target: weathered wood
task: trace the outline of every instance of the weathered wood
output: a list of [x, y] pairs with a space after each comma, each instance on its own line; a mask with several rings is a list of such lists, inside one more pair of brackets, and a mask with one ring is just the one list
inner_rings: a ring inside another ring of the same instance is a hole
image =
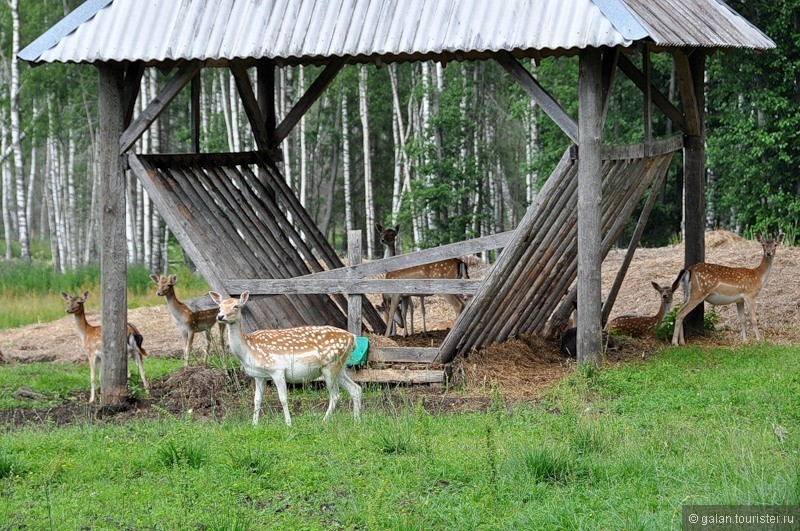
[[643, 92], [650, 91], [652, 101], [664, 114], [673, 124], [685, 132], [687, 128], [683, 115], [658, 88], [651, 84], [648, 88], [645, 76], [624, 54], [620, 54], [618, 61], [618, 68]]
[[126, 153], [133, 145], [167, 107], [170, 103], [201, 69], [201, 62], [188, 62], [183, 65], [173, 77], [169, 80], [158, 94], [139, 115], [136, 119], [119, 137], [119, 153]]
[[143, 62], [136, 62], [129, 65], [126, 69], [124, 78], [123, 107], [123, 128], [127, 127], [131, 122], [136, 106], [137, 97], [138, 97], [141, 85], [141, 81], [145, 68]]
[[274, 62], [270, 59], [260, 59], [257, 64], [256, 70], [257, 82], [257, 97], [259, 106], [265, 125], [267, 136], [267, 145], [272, 146], [276, 144], [274, 139], [276, 123], [275, 90], [275, 67]]
[[652, 108], [651, 104], [652, 100], [651, 61], [649, 48], [645, 44], [642, 56], [643, 68], [645, 76], [644, 98], [643, 107], [644, 137], [644, 142], [646, 149], [646, 155], [649, 156], [651, 147], [653, 142], [652, 125]]
[[368, 361], [372, 362], [389, 363], [412, 363], [429, 364], [437, 361], [439, 354], [439, 348], [407, 347], [374, 347], [370, 346], [368, 353]]
[[230, 64], [230, 69], [234, 78], [244, 109], [249, 121], [257, 148], [261, 150], [271, 147], [269, 143], [270, 137], [259, 103], [253, 90], [251, 82], [245, 66], [239, 61], [232, 61]]
[[223, 283], [230, 294], [238, 294], [246, 290], [255, 295], [284, 294], [312, 294], [317, 293], [364, 294], [375, 293], [420, 295], [441, 294], [476, 294], [483, 280], [445, 279], [313, 279], [303, 277], [284, 279], [224, 279]]
[[655, 156], [662, 155], [683, 149], [683, 137], [678, 135], [664, 139], [653, 141], [649, 149], [645, 143], [628, 145], [608, 146], [601, 147], [601, 158], [604, 160], [627, 160], [640, 159], [649, 156]]
[[190, 125], [191, 133], [191, 142], [192, 150], [195, 154], [200, 152], [200, 140], [201, 118], [200, 110], [201, 80], [201, 73], [199, 72], [191, 79], [191, 121]]
[[101, 366], [101, 401], [103, 405], [115, 405], [121, 403], [127, 395], [127, 355], [126, 351], [127, 313], [127, 266], [125, 226], [126, 207], [125, 180], [117, 145], [122, 130], [124, 81], [122, 66], [98, 63], [99, 85], [98, 89], [99, 133], [98, 151], [100, 183], [100, 268], [102, 284], [101, 293], [101, 340], [103, 355]]
[[641, 212], [624, 258], [622, 263], [603, 305], [601, 321], [602, 326], [605, 327], [619, 291], [627, 273], [627, 271], [637, 249], [651, 212], [659, 195], [660, 189], [667, 172], [663, 172], [650, 188], [650, 194]]
[[290, 111], [280, 124], [276, 127], [272, 147], [276, 147], [287, 137], [289, 133], [311, 107], [333, 80], [345, 63], [345, 58], [331, 58], [324, 69]]
[[562, 130], [573, 142], [579, 145], [578, 138], [578, 124], [566, 111], [562, 105], [542, 87], [527, 69], [508, 52], [503, 51], [496, 53], [494, 57], [509, 73], [512, 77], [540, 107]]
[[355, 371], [348, 369], [348, 373], [353, 380], [359, 382], [392, 383], [419, 384], [442, 383], [446, 381], [444, 370], [435, 370], [425, 369], [421, 370], [407, 369], [363, 369]]
[[147, 156], [148, 166], [156, 168], [177, 168], [195, 165], [206, 168], [214, 166], [249, 166], [259, 164], [266, 160], [275, 161], [281, 160], [282, 156], [280, 149], [271, 149], [267, 150], [242, 152], [200, 153], [149, 154]]
[[[684, 192], [685, 218], [684, 237], [685, 249], [684, 268], [705, 261], [705, 179], [706, 175], [705, 162], [705, 118], [703, 112], [705, 106], [704, 95], [705, 52], [697, 49], [685, 61], [681, 58], [687, 57], [681, 52], [676, 53], [676, 62], [681, 64], [682, 77], [690, 76], [689, 80], [685, 80], [680, 84], [681, 96], [687, 116], [687, 121], [695, 125], [694, 134], [685, 136], [684, 161]], [[684, 333], [688, 337], [704, 333], [704, 304], [699, 304], [684, 320]]]
[[697, 58], [702, 56], [703, 70], [705, 61], [702, 50], [694, 50], [692, 61], [682, 50], [675, 50], [674, 57], [676, 72], [685, 123], [683, 130], [688, 136], [700, 136], [703, 111], [704, 107], [703, 102], [704, 96], [702, 76], [698, 84], [695, 76], [698, 62]]
[[611, 49], [607, 49], [603, 51], [602, 62], [602, 96], [603, 100], [602, 121], [605, 123], [610, 105], [612, 92], [612, 86], [615, 79], [620, 53], [619, 47]]
[[307, 278], [360, 278], [383, 274], [392, 271], [408, 268], [452, 258], [456, 258], [483, 251], [506, 247], [513, 233], [509, 231], [456, 243], [382, 259], [355, 266], [342, 267], [312, 274]]
[[[362, 317], [361, 312], [363, 295], [359, 294], [350, 294], [348, 297], [348, 331], [357, 336], [361, 336]], [[348, 232], [347, 240], [348, 246], [348, 263], [352, 265], [356, 265], [360, 264], [362, 259], [361, 250], [362, 243], [361, 239], [362, 233], [360, 230], [352, 230]]]
[[579, 58], [579, 118], [578, 203], [578, 289], [577, 357], [579, 365], [601, 363], [602, 342], [600, 321], [601, 305], [601, 272], [600, 233], [602, 190], [598, 169], [601, 165], [602, 113], [602, 81], [601, 58], [598, 50], [589, 49], [581, 51]]

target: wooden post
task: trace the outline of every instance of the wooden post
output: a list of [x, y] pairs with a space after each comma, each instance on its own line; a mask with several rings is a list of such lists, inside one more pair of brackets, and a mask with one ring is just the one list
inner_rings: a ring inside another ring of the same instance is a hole
[[200, 131], [201, 127], [200, 120], [200, 105], [201, 83], [201, 70], [191, 79], [191, 139], [192, 151], [195, 153], [200, 153]]
[[[348, 331], [358, 336], [361, 336], [362, 313], [362, 294], [348, 294]], [[362, 260], [362, 232], [359, 230], [352, 230], [348, 232], [348, 265], [352, 266], [360, 264]]]
[[602, 198], [601, 165], [602, 110], [603, 106], [602, 87], [602, 64], [600, 50], [588, 49], [581, 52], [579, 63], [579, 126], [578, 195], [578, 310], [577, 339], [578, 363], [582, 365], [589, 363], [600, 365], [602, 344], [601, 327], [601, 208]]
[[[706, 213], [705, 208], [705, 146], [704, 87], [705, 53], [696, 49], [688, 58], [688, 76], [681, 76], [681, 92], [684, 109], [688, 123], [695, 123], [697, 127], [684, 137], [684, 185], [685, 225], [685, 251], [684, 268], [705, 261], [705, 245], [704, 238]], [[700, 304], [685, 318], [684, 327], [686, 336], [703, 334], [704, 304]]]
[[257, 97], [260, 109], [266, 125], [267, 133], [267, 145], [273, 147], [276, 123], [275, 100], [275, 82], [274, 61], [267, 59], [263, 59], [258, 61], [256, 69], [257, 75]]
[[99, 64], [99, 145], [98, 149], [100, 188], [100, 228], [101, 258], [100, 263], [102, 290], [101, 297], [102, 349], [101, 378], [101, 404], [111, 405], [120, 404], [127, 394], [126, 324], [127, 320], [127, 265], [125, 219], [126, 197], [124, 173], [119, 148], [120, 136], [123, 130], [123, 68], [118, 64]]

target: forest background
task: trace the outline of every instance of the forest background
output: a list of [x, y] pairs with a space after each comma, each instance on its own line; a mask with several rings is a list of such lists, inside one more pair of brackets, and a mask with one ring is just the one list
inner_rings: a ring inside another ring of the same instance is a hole
[[[367, 257], [383, 256], [373, 224], [400, 225], [405, 249], [423, 248], [513, 229], [570, 142], [497, 63], [489, 61], [347, 66], [284, 142], [283, 174], [335, 248], [343, 249], [345, 230], [363, 229]], [[16, 53], [81, 3], [77, 0], [3, 0], [0, 4], [0, 160], [2, 210], [0, 260], [51, 260], [56, 272], [98, 262], [98, 174], [94, 155], [97, 144], [97, 70], [89, 66], [56, 64], [32, 68], [16, 59]], [[794, 242], [800, 210], [800, 142], [800, 0], [759, 0], [727, 2], [776, 42], [776, 49], [763, 53], [741, 51], [714, 54], [707, 62], [707, 226], [742, 233], [786, 231]], [[243, 151], [255, 147], [233, 80], [227, 69], [205, 69], [202, 74], [201, 109], [201, 151], [206, 152]], [[166, 271], [170, 233], [135, 178], [128, 176], [127, 240], [129, 261], [153, 271]], [[642, 93], [621, 73], [616, 79], [604, 134], [606, 144], [642, 142], [644, 132]], [[643, 239], [643, 245], [660, 246], [680, 239], [682, 220], [682, 158], [675, 157]], [[185, 90], [134, 148], [138, 152], [190, 152], [190, 102]], [[572, 116], [577, 116], [577, 62], [573, 57], [524, 63]], [[318, 67], [280, 67], [276, 72], [277, 119], [284, 116], [318, 74]], [[679, 109], [674, 66], [670, 54], [652, 54], [653, 81]], [[169, 74], [150, 69], [142, 79], [139, 110], [154, 96]], [[654, 112], [653, 134], [659, 139], [679, 133], [659, 112]], [[642, 55], [631, 57], [641, 69]]]

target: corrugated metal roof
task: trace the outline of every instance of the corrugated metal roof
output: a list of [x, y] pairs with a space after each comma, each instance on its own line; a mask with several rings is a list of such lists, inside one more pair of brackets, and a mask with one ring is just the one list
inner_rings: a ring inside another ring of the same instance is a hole
[[90, 0], [18, 54], [31, 63], [66, 62], [144, 61], [150, 63], [180, 60], [223, 61], [229, 59], [270, 58], [301, 62], [319, 61], [331, 57], [383, 58], [387, 60], [445, 54], [468, 57], [501, 50], [550, 52], [605, 46], [630, 46], [635, 41], [650, 37], [658, 44], [767, 49], [775, 45], [748, 22], [714, 0], [426, 0]]

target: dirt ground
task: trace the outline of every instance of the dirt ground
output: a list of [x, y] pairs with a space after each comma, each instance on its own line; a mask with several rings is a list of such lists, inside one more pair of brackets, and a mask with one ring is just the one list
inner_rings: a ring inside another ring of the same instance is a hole
[[[435, 388], [416, 386], [414, 397], [437, 411], [486, 408], [492, 393], [497, 391], [510, 400], [537, 400], [545, 389], [574, 369], [574, 363], [560, 355], [557, 341], [523, 337], [488, 347], [454, 363], [454, 376], [461, 383], [456, 394]], [[238, 407], [249, 407], [251, 383], [238, 371], [225, 372], [204, 367], [191, 366], [161, 381], [152, 382], [150, 398], [132, 401], [120, 412], [106, 412], [122, 418], [152, 409], [152, 404], [175, 414], [191, 409], [197, 415], [216, 416], [230, 409], [233, 397]], [[756, 308], [762, 338], [778, 344], [800, 344], [800, 302], [797, 279], [800, 275], [800, 248], [782, 247], [777, 252], [771, 277], [759, 296]], [[79, 347], [72, 317], [67, 316], [56, 321], [0, 331], [0, 351], [7, 364], [46, 361], [85, 363], [85, 357]], [[683, 245], [637, 250], [611, 317], [624, 314], [653, 315], [659, 309], [659, 296], [649, 283], [669, 284], [674, 280], [683, 263]], [[181, 338], [164, 306], [130, 309], [128, 319], [139, 328], [150, 356], [181, 357]], [[417, 306], [415, 329], [418, 333], [411, 337], [388, 340], [380, 336], [369, 336], [373, 345], [395, 344], [406, 346], [435, 346], [441, 343], [454, 319], [453, 309], [439, 297], [427, 297], [426, 302], [427, 334], [421, 334], [420, 310]], [[706, 234], [706, 261], [725, 265], [755, 267], [761, 259], [761, 245], [724, 231], [713, 231]], [[716, 308], [721, 320], [717, 334], [701, 341], [718, 345], [733, 345], [740, 341], [735, 305]], [[616, 363], [647, 357], [661, 346], [654, 339], [639, 341], [623, 341], [617, 350], [609, 353], [607, 362]], [[603, 264], [603, 291], [608, 291], [625, 254], [625, 250], [613, 250]], [[51, 419], [59, 416], [56, 408], [47, 412], [18, 410], [0, 415], [0, 421], [25, 422], [45, 415]], [[67, 419], [98, 414], [85, 406], [85, 396], [65, 406]], [[471, 278], [481, 278], [487, 274], [487, 268], [475, 259], [469, 261]], [[388, 392], [382, 400], [408, 399], [407, 390]], [[205, 338], [195, 338], [195, 348], [204, 348]], [[96, 323], [99, 319], [96, 312], [87, 314], [88, 321]], [[682, 301], [683, 293], [679, 288], [675, 301]], [[280, 409], [275, 399], [268, 408]], [[324, 412], [325, 403], [312, 406]]]

